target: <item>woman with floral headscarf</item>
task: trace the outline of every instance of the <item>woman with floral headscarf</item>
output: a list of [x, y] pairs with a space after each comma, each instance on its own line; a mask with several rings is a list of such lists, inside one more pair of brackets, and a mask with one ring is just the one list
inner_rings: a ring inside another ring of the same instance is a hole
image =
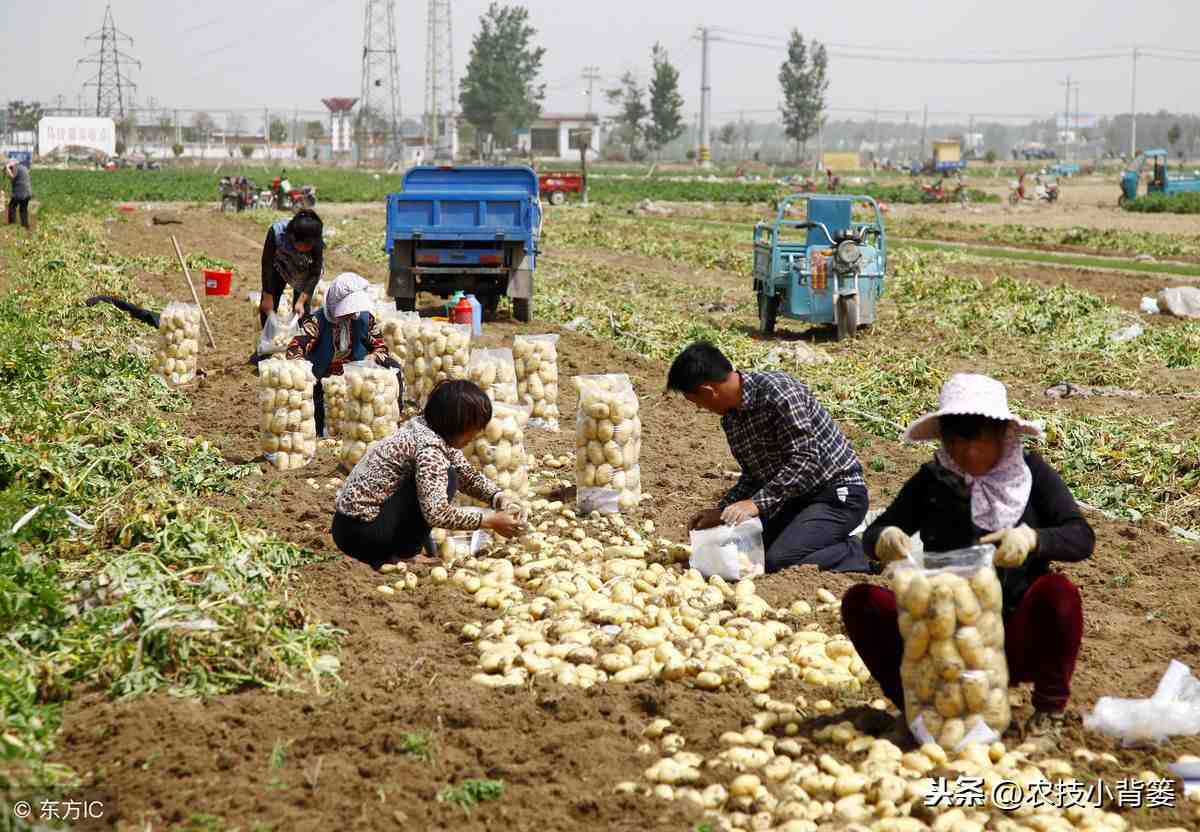
[[[1042, 438], [1042, 429], [1010, 412], [1005, 385], [984, 375], [958, 374], [948, 379], [941, 392], [939, 409], [916, 420], [902, 436], [912, 442], [940, 439], [941, 448], [903, 487], [892, 504], [867, 529], [862, 539], [867, 552], [883, 566], [910, 555], [912, 534], [919, 532], [926, 551], [944, 552], [986, 542], [996, 545], [994, 561], [1003, 591], [1003, 612], [1010, 683], [1033, 682], [1034, 726], [1058, 725], [1065, 712], [1082, 635], [1082, 604], [1079, 590], [1062, 574], [1049, 568], [1052, 561], [1081, 561], [1091, 557], [1095, 536], [1063, 480], [1037, 453], [1023, 448], [1023, 437]], [[848, 590], [841, 603], [844, 628], [866, 666], [892, 702], [904, 706], [900, 669], [903, 648], [894, 593], [878, 586], [859, 584]]]
[[317, 383], [314, 388], [314, 400], [316, 427], [319, 434], [324, 430], [323, 378], [342, 374], [345, 363], [371, 358], [381, 366], [399, 369], [399, 364], [389, 357], [378, 321], [371, 312], [372, 304], [366, 279], [352, 272], [339, 274], [327, 289], [322, 307], [300, 319], [300, 331], [288, 345], [285, 356], [289, 359], [304, 359], [310, 361]]

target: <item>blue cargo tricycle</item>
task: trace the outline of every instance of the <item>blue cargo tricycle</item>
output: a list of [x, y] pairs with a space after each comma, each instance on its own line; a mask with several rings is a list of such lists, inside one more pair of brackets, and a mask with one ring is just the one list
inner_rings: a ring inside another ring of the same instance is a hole
[[[759, 325], [763, 336], [773, 336], [778, 316], [818, 324], [834, 324], [838, 340], [854, 336], [858, 327], [875, 321], [877, 299], [883, 294], [886, 271], [886, 240], [879, 205], [867, 195], [814, 196], [796, 193], [781, 200], [775, 221], [755, 225], [753, 284], [758, 299]], [[873, 211], [874, 222], [854, 224], [851, 209], [863, 203]], [[790, 206], [806, 202], [805, 219], [788, 219]]]

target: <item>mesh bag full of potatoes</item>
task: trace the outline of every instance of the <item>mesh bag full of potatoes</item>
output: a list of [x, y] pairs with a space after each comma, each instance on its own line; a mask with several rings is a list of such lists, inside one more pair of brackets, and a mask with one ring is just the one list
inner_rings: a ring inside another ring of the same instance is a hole
[[[510, 497], [522, 503], [529, 502], [529, 459], [525, 449], [524, 434], [529, 416], [528, 408], [496, 402], [493, 406], [492, 418], [475, 440], [463, 448], [464, 455], [469, 462]], [[479, 502], [462, 493], [460, 503], [467, 505], [483, 505]]]
[[513, 352], [507, 348], [498, 348], [492, 349], [476, 348], [471, 350], [468, 365], [468, 378], [486, 392], [493, 402], [514, 405], [519, 403], [517, 388], [517, 383]]
[[576, 376], [574, 382], [579, 395], [577, 418], [576, 461], [577, 503], [581, 512], [616, 513], [635, 509], [641, 500], [640, 465], [641, 427], [639, 402], [629, 377], [624, 374]]
[[396, 310], [387, 306], [382, 306], [377, 317], [383, 337], [389, 353], [404, 369], [404, 378], [406, 389], [411, 382], [411, 361], [409, 344], [419, 330], [420, 319], [418, 312]]
[[556, 431], [559, 427], [557, 345], [559, 337], [556, 333], [540, 335], [515, 335], [513, 341], [513, 353], [518, 393], [521, 403], [529, 406], [531, 413], [529, 427]]
[[972, 743], [991, 743], [1009, 726], [1008, 674], [1002, 613], [1002, 589], [992, 562], [994, 546], [982, 545], [945, 553], [923, 553], [889, 567], [899, 613], [899, 626], [904, 645], [901, 669], [906, 719], [914, 736], [922, 742], [934, 742], [951, 751]]
[[325, 415], [323, 437], [332, 438], [340, 436], [340, 425], [345, 416], [345, 409], [348, 396], [348, 384], [345, 375], [328, 376], [320, 381], [322, 382]]
[[260, 447], [269, 462], [282, 471], [305, 467], [316, 455], [317, 444], [313, 390], [316, 381], [308, 361], [273, 358], [260, 362], [258, 366], [260, 381], [259, 399], [261, 418]]
[[398, 428], [400, 416], [400, 383], [395, 370], [378, 367], [372, 358], [358, 362], [349, 362], [344, 367], [347, 389], [347, 394], [343, 413], [337, 426], [342, 442], [339, 461], [347, 468], [351, 468], [362, 458], [370, 444], [393, 434]]
[[[415, 354], [413, 358], [413, 383], [411, 398], [419, 404], [423, 405], [434, 388], [442, 381], [450, 379], [457, 380], [466, 379], [471, 335], [471, 325], [422, 320], [415, 344]], [[410, 353], [414, 348], [414, 343], [409, 343]]]
[[176, 386], [188, 383], [195, 378], [199, 348], [200, 314], [199, 307], [193, 304], [173, 302], [167, 305], [160, 317], [157, 346], [151, 362], [154, 371], [170, 385]]

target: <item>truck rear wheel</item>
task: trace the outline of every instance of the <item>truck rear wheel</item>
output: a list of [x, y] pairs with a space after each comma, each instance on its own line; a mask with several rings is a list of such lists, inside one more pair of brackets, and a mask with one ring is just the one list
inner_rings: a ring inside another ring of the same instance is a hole
[[767, 296], [761, 288], [758, 298], [760, 332], [765, 337], [772, 337], [775, 332], [779, 307], [781, 299], [779, 295]]
[[531, 300], [524, 298], [512, 298], [512, 311], [514, 319], [519, 322], [526, 323], [531, 322]]
[[410, 298], [399, 297], [395, 298], [395, 306], [398, 311], [416, 311], [416, 300], [415, 296]]

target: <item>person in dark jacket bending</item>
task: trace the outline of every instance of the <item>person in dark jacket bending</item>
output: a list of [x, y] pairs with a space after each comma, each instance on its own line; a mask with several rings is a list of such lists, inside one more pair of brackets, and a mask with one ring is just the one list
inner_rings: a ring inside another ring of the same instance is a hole
[[285, 287], [291, 285], [293, 310], [296, 317], [310, 312], [310, 302], [323, 271], [323, 224], [316, 212], [309, 209], [301, 209], [289, 220], [280, 220], [269, 227], [264, 244], [261, 263], [262, 277], [260, 311], [260, 326], [265, 325], [268, 315], [273, 311], [278, 310]]
[[[1004, 384], [983, 375], [956, 374], [943, 386], [938, 410], [917, 420], [903, 434], [906, 441], [941, 440], [941, 448], [903, 487], [893, 503], [867, 528], [863, 538], [866, 551], [884, 565], [909, 556], [912, 534], [919, 531], [926, 551], [945, 552], [986, 542], [996, 545], [994, 561], [1003, 591], [1003, 613], [1010, 684], [1033, 682], [1034, 730], [1060, 723], [1069, 699], [1071, 682], [1080, 648], [1083, 623], [1080, 591], [1063, 575], [1050, 569], [1051, 561], [1079, 562], [1092, 556], [1095, 536], [1063, 480], [1037, 453], [1023, 449], [1023, 436], [1042, 437], [1042, 429], [1011, 414]], [[900, 671], [903, 648], [894, 593], [887, 589], [862, 583], [849, 589], [841, 602], [844, 627], [857, 652], [889, 698], [901, 708], [904, 702]]]

